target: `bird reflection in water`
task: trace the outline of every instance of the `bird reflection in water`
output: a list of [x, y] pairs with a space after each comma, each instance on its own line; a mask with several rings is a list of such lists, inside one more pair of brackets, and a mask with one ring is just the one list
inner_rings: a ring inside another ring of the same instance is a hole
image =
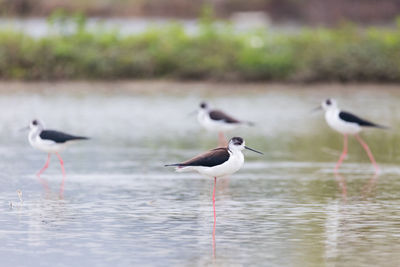
[[[362, 197], [365, 198], [369, 198], [376, 187], [376, 182], [377, 184], [379, 174], [375, 172], [372, 176], [363, 187], [362, 192]], [[347, 187], [346, 178], [338, 172], [334, 172], [335, 180], [336, 180], [341, 191], [342, 199], [343, 197], [344, 202], [347, 202], [347, 198], [348, 196], [347, 191]]]

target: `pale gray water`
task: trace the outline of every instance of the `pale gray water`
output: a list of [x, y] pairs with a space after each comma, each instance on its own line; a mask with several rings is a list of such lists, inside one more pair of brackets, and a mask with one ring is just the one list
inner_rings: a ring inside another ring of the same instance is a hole
[[[400, 92], [387, 87], [369, 86], [314, 86], [310, 88], [289, 88], [266, 85], [180, 84], [157, 83], [55, 84], [0, 84], [0, 150], [1, 154], [0, 195], [0, 254], [2, 266], [84, 266], [181, 265], [288, 266], [397, 266], [400, 261], [400, 199], [399, 137], [398, 133]], [[216, 260], [212, 252], [212, 181], [193, 173], [179, 175], [162, 164], [179, 161], [215, 146], [216, 136], [202, 131], [193, 117], [187, 116], [203, 98], [241, 118], [251, 119], [257, 126], [232, 133], [246, 138], [247, 145], [265, 152], [263, 157], [247, 151], [245, 167], [230, 178], [218, 181], [217, 197]], [[341, 177], [334, 177], [333, 167], [340, 154], [342, 137], [328, 129], [321, 114], [310, 114], [309, 110], [328, 95], [336, 97], [341, 105], [372, 120], [392, 126], [392, 130], [369, 130], [364, 135], [382, 169], [382, 175], [375, 177], [363, 151], [354, 140], [350, 141], [349, 156], [342, 168]], [[34, 175], [44, 164], [46, 155], [30, 147], [25, 133], [17, 131], [34, 117], [43, 119], [48, 127], [90, 136], [92, 140], [72, 146], [62, 154], [67, 172], [64, 197], [57, 196], [62, 174], [54, 156], [49, 169], [42, 177], [50, 184], [51, 192], [47, 193]], [[19, 202], [17, 190], [22, 190], [24, 203]]]

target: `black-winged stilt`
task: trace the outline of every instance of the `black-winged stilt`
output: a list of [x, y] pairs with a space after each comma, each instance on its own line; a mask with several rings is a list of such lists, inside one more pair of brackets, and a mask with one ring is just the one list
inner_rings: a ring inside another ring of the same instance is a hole
[[239, 170], [244, 165], [244, 156], [241, 150], [247, 149], [263, 155], [263, 153], [245, 146], [245, 141], [240, 137], [233, 137], [229, 142], [227, 147], [220, 147], [213, 149], [181, 163], [169, 164], [164, 166], [175, 166], [177, 172], [196, 171], [199, 173], [209, 177], [214, 178], [213, 199], [214, 220], [213, 237], [215, 239], [216, 212], [215, 209], [215, 194], [217, 178], [233, 174]]
[[345, 111], [340, 110], [337, 105], [337, 102], [333, 99], [328, 99], [323, 101], [320, 106], [315, 109], [323, 109], [325, 112], [325, 118], [328, 125], [333, 129], [343, 134], [344, 136], [344, 142], [343, 151], [335, 167], [335, 173], [342, 163], [344, 159], [347, 154], [348, 140], [348, 135], [354, 135], [366, 152], [370, 160], [374, 167], [376, 172], [379, 172], [379, 168], [375, 160], [371, 151], [365, 141], [359, 136], [359, 132], [361, 132], [363, 127], [387, 128], [387, 127], [362, 119], [357, 116]]
[[227, 142], [224, 135], [225, 132], [233, 130], [241, 126], [245, 125], [250, 126], [255, 125], [251, 122], [239, 120], [219, 110], [211, 109], [209, 105], [205, 102], [202, 102], [198, 111], [197, 117], [200, 124], [206, 129], [210, 131], [218, 132], [219, 140], [219, 146], [226, 146]]
[[38, 177], [48, 168], [51, 156], [51, 154], [56, 154], [60, 162], [61, 167], [63, 175], [63, 180], [61, 189], [63, 189], [63, 185], [65, 173], [64, 164], [59, 152], [65, 149], [67, 145], [68, 145], [74, 141], [89, 139], [86, 137], [80, 136], [76, 136], [57, 131], [44, 129], [44, 124], [38, 120], [34, 119], [27, 128], [29, 128], [29, 132], [28, 139], [31, 146], [44, 152], [48, 153], [48, 157], [44, 166], [37, 174]]

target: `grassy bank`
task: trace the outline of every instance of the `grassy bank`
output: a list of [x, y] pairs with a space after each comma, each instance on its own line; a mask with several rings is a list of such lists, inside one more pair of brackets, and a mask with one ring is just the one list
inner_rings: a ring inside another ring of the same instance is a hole
[[[349, 24], [333, 29], [304, 29], [295, 34], [275, 33], [264, 30], [256, 30], [238, 34], [227, 24], [215, 24], [205, 18], [197, 34], [187, 34], [181, 25], [172, 23], [162, 28], [150, 29], [143, 33], [129, 36], [124, 36], [115, 31], [105, 31], [100, 28], [96, 31], [87, 31], [84, 17], [77, 16], [72, 18], [51, 20], [54, 25], [54, 34], [37, 39], [27, 35], [8, 30], [0, 30], [0, 78], [5, 79], [39, 80], [68, 79], [123, 79], [146, 78], [199, 79], [246, 81], [272, 80], [277, 81], [371, 81], [400, 82], [400, 24], [394, 29], [380, 29], [370, 28], [362, 30]], [[73, 25], [74, 31], [67, 30], [67, 25]]]

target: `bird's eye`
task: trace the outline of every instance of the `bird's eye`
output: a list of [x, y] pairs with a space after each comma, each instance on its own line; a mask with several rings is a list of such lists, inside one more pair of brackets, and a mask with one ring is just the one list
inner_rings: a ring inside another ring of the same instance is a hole
[[326, 99], [326, 104], [329, 105], [331, 105], [331, 100], [329, 98], [327, 101]]
[[38, 124], [37, 120], [33, 120], [35, 121], [32, 121], [32, 124], [36, 126]]
[[207, 104], [206, 106], [206, 103], [202, 102], [200, 105], [201, 108], [206, 108]]

